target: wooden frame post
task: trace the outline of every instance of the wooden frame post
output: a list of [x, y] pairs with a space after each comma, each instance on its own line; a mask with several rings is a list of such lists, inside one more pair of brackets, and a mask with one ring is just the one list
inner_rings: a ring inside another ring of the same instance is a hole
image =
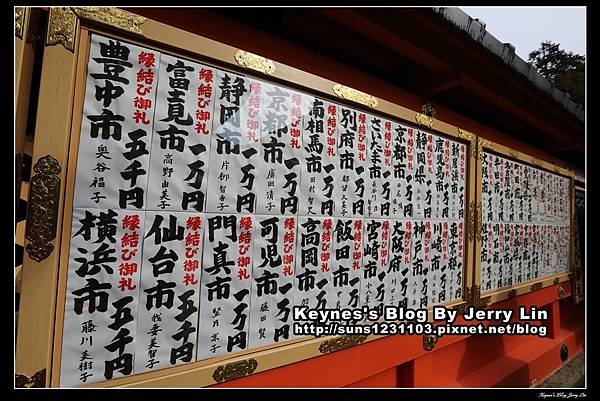
[[42, 79], [39, 91], [39, 99], [32, 164], [32, 174], [21, 288], [20, 315], [16, 354], [16, 377], [17, 387], [47, 387], [51, 381], [48, 373], [51, 367], [56, 304], [61, 232], [56, 228], [61, 226], [62, 218], [68, 149], [70, 137], [72, 105], [75, 77], [76, 58], [73, 49], [77, 41], [78, 20], [69, 7], [50, 8], [49, 20], [42, 69]]

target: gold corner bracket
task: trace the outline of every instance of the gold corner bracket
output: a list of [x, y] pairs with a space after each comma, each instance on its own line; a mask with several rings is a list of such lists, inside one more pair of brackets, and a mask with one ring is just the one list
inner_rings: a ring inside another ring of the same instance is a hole
[[15, 7], [14, 14], [15, 12], [15, 36], [21, 39], [23, 38], [23, 37], [25, 18], [26, 7]]
[[15, 374], [15, 388], [41, 388], [45, 387], [46, 375], [46, 369], [44, 368], [31, 376], [31, 377], [24, 374]]
[[76, 16], [85, 21], [89, 21], [114, 28], [134, 34], [143, 36], [142, 25], [147, 19], [146, 18], [115, 7], [71, 7], [72, 11], [76, 14]]
[[66, 49], [72, 52], [74, 52], [77, 22], [77, 17], [70, 7], [50, 7], [46, 36], [45, 45], [50, 46], [61, 44]]
[[493, 144], [489, 141], [486, 140], [482, 138], [478, 138], [477, 145], [477, 155], [476, 159], [483, 161], [483, 148], [493, 149]]
[[458, 129], [458, 136], [463, 139], [467, 140], [470, 144], [470, 148], [471, 152], [473, 158], [477, 159], [477, 136], [474, 134], [466, 130], [459, 128]]
[[272, 75], [276, 69], [275, 65], [273, 61], [264, 57], [242, 50], [237, 50], [234, 55], [235, 60], [240, 66], [257, 71], [263, 73], [267, 75]]
[[88, 22], [95, 23], [129, 33], [143, 36], [142, 24], [148, 19], [115, 7], [51, 7], [50, 11], [46, 36], [46, 46], [51, 46], [59, 44], [63, 45], [66, 49], [72, 52], [74, 51], [78, 19]]
[[364, 92], [339, 84], [335, 84], [332, 89], [335, 94], [339, 97], [348, 100], [367, 106], [371, 108], [377, 108], [379, 104], [377, 98]]

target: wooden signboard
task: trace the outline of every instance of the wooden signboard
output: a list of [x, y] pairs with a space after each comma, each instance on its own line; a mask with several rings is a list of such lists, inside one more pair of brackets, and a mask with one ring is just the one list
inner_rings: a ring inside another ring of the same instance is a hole
[[[69, 387], [88, 386], [177, 387], [204, 386], [289, 364], [380, 338], [376, 335], [310, 338], [293, 334], [292, 307], [376, 307], [384, 303], [424, 309], [437, 305], [460, 308], [471, 302], [483, 278], [478, 269], [482, 244], [476, 221], [482, 182], [476, 136], [451, 125], [359, 91], [221, 43], [114, 8], [51, 8], [43, 65], [34, 161], [39, 180], [52, 190], [31, 201], [38, 218], [29, 220], [27, 252], [24, 262], [16, 372], [27, 377], [37, 377], [39, 386]], [[567, 277], [562, 271], [539, 277], [544, 283]], [[505, 289], [490, 287], [489, 293], [498, 299]]]

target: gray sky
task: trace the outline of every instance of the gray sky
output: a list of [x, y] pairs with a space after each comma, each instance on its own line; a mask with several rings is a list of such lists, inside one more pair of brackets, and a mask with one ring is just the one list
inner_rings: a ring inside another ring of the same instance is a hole
[[473, 18], [478, 18], [486, 23], [486, 30], [502, 42], [508, 42], [514, 45], [518, 56], [527, 61], [529, 52], [538, 48], [541, 42], [546, 39], [560, 43], [560, 48], [569, 51], [582, 55], [586, 55], [586, 22], [585, 18], [586, 12], [586, 7], [459, 7]]

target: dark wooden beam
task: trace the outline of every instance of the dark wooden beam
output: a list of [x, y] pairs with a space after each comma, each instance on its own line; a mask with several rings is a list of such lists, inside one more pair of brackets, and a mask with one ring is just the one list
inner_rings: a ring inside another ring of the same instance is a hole
[[459, 74], [453, 69], [452, 69], [436, 78], [435, 77], [433, 81], [424, 91], [424, 96], [427, 98], [432, 98], [437, 95], [445, 92], [456, 87], [460, 86], [460, 81]]
[[420, 48], [410, 41], [396, 34], [377, 23], [353, 10], [337, 8], [338, 9], [316, 9], [316, 11], [332, 20], [357, 32], [370, 39], [382, 44], [395, 52], [405, 58], [415, 62], [432, 72], [439, 73], [447, 71], [451, 66], [438, 57]]

